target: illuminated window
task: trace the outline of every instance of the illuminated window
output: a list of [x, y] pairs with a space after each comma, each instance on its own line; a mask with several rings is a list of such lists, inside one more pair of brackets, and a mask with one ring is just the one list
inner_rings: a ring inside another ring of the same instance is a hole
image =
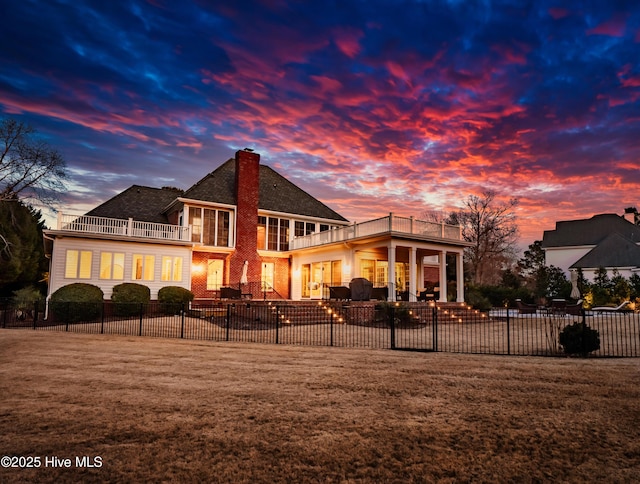
[[211, 259], [207, 261], [207, 290], [218, 290], [222, 286], [223, 274], [223, 261], [216, 259]]
[[155, 257], [152, 255], [146, 255], [134, 254], [132, 262], [132, 280], [139, 280], [154, 281], [154, 273]]
[[270, 263], [262, 263], [262, 274], [261, 272], [262, 290], [265, 291], [269, 291], [274, 289], [274, 283], [275, 263]]
[[65, 273], [65, 278], [91, 279], [91, 272], [92, 252], [90, 251], [66, 250]]
[[161, 281], [174, 281], [178, 282], [182, 280], [182, 257], [178, 257], [162, 256], [162, 262]]
[[100, 259], [100, 279], [115, 280], [120, 280], [124, 279], [124, 253], [120, 253], [102, 252]]
[[258, 216], [257, 231], [257, 249], [266, 249], [266, 225], [267, 217], [262, 216]]

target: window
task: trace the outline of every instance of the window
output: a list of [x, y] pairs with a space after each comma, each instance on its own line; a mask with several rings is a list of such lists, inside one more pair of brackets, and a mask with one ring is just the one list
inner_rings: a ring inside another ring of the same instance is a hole
[[[258, 216], [258, 249], [277, 251], [284, 251], [289, 249], [289, 240], [290, 220], [273, 217]], [[298, 221], [294, 226], [299, 230]]]
[[217, 232], [216, 245], [225, 247], [230, 246], [229, 238], [230, 232], [230, 213], [225, 211], [218, 211]]
[[331, 227], [327, 224], [320, 224], [320, 232], [328, 231], [330, 228]]
[[274, 285], [274, 281], [275, 263], [262, 263], [262, 275], [261, 273], [262, 289], [264, 291], [268, 291], [273, 289]]
[[315, 232], [315, 223], [311, 222], [295, 221], [294, 231], [295, 229], [294, 235], [297, 237], [302, 236], [309, 235]]
[[162, 266], [161, 281], [182, 281], [182, 257], [178, 257], [162, 256]]
[[278, 250], [278, 219], [276, 218], [268, 217], [268, 244], [267, 249], [275, 251]]
[[267, 217], [262, 216], [258, 216], [257, 232], [257, 249], [266, 249], [266, 225]]
[[216, 259], [212, 259], [207, 261], [207, 290], [218, 290], [222, 286], [223, 274], [223, 261]]
[[100, 279], [115, 280], [124, 280], [124, 253], [120, 253], [102, 252], [100, 259]]
[[154, 273], [155, 257], [152, 255], [146, 255], [134, 254], [132, 262], [132, 280], [137, 280], [154, 281]]
[[189, 224], [192, 228], [192, 242], [201, 242], [202, 223], [201, 214], [201, 208], [189, 208]]
[[90, 251], [66, 250], [65, 273], [65, 278], [91, 279], [91, 274], [92, 252]]
[[229, 211], [210, 209], [195, 208], [191, 207], [189, 211], [189, 222], [192, 227], [192, 241], [202, 243], [203, 245], [227, 247], [231, 246], [230, 239], [231, 213]]
[[289, 249], [289, 227], [290, 221], [287, 219], [280, 219], [279, 234], [279, 250], [285, 251]]

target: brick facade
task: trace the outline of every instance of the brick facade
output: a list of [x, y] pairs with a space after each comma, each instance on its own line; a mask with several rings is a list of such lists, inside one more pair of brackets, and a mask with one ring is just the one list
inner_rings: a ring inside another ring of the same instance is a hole
[[236, 165], [236, 202], [237, 210], [235, 250], [229, 259], [228, 280], [229, 284], [236, 287], [240, 282], [245, 261], [248, 261], [247, 277], [249, 282], [260, 281], [261, 275], [260, 258], [257, 251], [257, 229], [259, 194], [259, 167], [260, 155], [246, 150], [241, 150], [236, 153], [235, 159]]

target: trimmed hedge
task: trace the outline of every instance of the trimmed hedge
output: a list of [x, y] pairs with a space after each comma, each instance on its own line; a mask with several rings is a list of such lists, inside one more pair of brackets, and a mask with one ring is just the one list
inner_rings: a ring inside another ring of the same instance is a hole
[[118, 285], [114, 286], [111, 298], [113, 303], [114, 314], [118, 316], [132, 316], [140, 314], [141, 310], [141, 306], [146, 306], [150, 301], [150, 289], [146, 286], [135, 283], [123, 283]]
[[97, 286], [85, 283], [74, 283], [60, 288], [51, 295], [49, 307], [53, 315], [57, 321], [73, 323], [84, 321], [93, 321], [99, 318], [102, 311], [104, 296], [103, 291]]
[[194, 295], [191, 291], [181, 287], [175, 286], [165, 286], [158, 291], [158, 300], [161, 304], [162, 310], [167, 314], [177, 314], [194, 299]]

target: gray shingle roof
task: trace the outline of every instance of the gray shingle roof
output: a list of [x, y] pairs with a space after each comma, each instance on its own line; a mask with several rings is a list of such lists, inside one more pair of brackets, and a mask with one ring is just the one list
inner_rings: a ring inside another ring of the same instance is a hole
[[[259, 209], [341, 221], [348, 221], [329, 207], [295, 185], [266, 165], [259, 165]], [[236, 205], [235, 186], [235, 160], [231, 159], [206, 176], [190, 188], [183, 194], [184, 198], [188, 199]]]
[[168, 223], [167, 218], [163, 211], [169, 204], [182, 194], [182, 190], [170, 188], [154, 188], [136, 185], [134, 185], [88, 212], [87, 215], [102, 217], [122, 219], [129, 218], [140, 221], [162, 223]]
[[640, 246], [627, 238], [617, 233], [613, 233], [608, 236], [589, 252], [571, 266], [571, 268], [587, 268], [610, 267], [636, 267], [640, 266]]
[[[167, 218], [163, 211], [180, 196], [187, 199], [232, 205], [236, 205], [235, 182], [235, 159], [230, 159], [184, 192], [180, 190], [167, 188], [160, 189], [136, 185], [129, 188], [87, 213], [89, 215], [113, 218], [131, 218], [141, 221], [167, 223]], [[346, 222], [345, 218], [306, 192], [295, 185], [266, 165], [260, 165], [259, 209]]]
[[542, 248], [593, 245], [597, 245], [611, 234], [619, 234], [633, 242], [640, 242], [640, 227], [633, 224], [627, 221], [622, 217], [615, 214], [600, 214], [587, 219], [568, 221], [561, 221], [556, 223], [556, 229], [544, 232], [542, 243]]

